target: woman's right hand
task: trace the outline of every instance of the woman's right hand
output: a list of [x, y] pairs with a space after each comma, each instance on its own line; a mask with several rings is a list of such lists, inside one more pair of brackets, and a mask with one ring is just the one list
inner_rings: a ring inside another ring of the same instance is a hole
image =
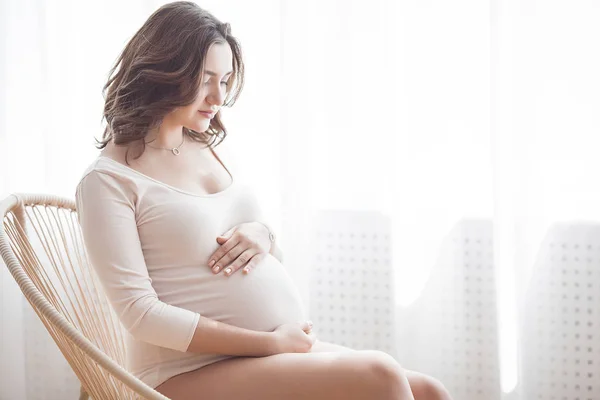
[[306, 353], [310, 351], [316, 339], [312, 333], [312, 322], [307, 321], [305, 322], [297, 322], [284, 324], [278, 327], [272, 332], [274, 336], [274, 354], [287, 353]]

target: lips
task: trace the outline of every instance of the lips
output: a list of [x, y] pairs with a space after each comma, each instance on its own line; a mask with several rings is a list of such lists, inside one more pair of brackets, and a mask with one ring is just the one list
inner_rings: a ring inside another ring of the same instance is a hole
[[213, 118], [215, 114], [215, 113], [208, 111], [199, 110], [200, 113], [209, 118]]

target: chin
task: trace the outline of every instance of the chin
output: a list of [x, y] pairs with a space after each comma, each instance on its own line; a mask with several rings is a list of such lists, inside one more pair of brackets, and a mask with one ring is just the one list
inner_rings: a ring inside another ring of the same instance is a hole
[[191, 126], [187, 128], [190, 129], [196, 132], [203, 133], [207, 131], [209, 129], [210, 125], [209, 123], [202, 123], [200, 124], [191, 125]]

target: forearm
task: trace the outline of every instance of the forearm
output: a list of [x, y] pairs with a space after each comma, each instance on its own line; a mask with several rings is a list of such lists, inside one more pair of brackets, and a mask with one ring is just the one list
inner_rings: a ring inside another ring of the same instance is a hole
[[238, 356], [251, 356], [260, 357], [275, 354], [275, 344], [274, 335], [270, 332], [260, 332], [237, 327], [213, 320], [200, 316], [200, 318], [194, 334], [187, 351], [197, 353], [201, 353], [220, 354]]

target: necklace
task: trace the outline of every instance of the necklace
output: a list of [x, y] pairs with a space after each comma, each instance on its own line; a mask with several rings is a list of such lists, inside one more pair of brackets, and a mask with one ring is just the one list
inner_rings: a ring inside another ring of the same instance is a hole
[[[170, 151], [176, 156], [178, 156], [180, 154], [180, 150], [179, 150], [183, 145], [185, 141], [185, 134], [182, 134], [182, 141], [180, 145], [176, 147], [172, 148], [168, 148], [160, 147], [153, 146], [149, 144], [151, 142], [145, 142], [145, 144], [152, 148], [166, 150]], [[153, 141], [156, 140], [155, 138]]]

